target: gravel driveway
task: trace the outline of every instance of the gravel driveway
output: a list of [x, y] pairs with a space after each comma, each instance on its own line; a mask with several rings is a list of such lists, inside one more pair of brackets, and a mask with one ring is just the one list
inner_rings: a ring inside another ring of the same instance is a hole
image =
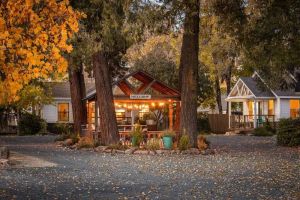
[[0, 137], [0, 145], [8, 145], [13, 151], [42, 159], [55, 164], [55, 167], [34, 167], [13, 168], [5, 170], [0, 170], [0, 199], [300, 199], [300, 149], [292, 148], [276, 147], [275, 137], [231, 136], [209, 136], [208, 138], [213, 148], [217, 149], [217, 155], [199, 155], [195, 156], [189, 155], [156, 156], [146, 155], [113, 155], [95, 152], [68, 150], [56, 147], [53, 143], [54, 136], [10, 137]]

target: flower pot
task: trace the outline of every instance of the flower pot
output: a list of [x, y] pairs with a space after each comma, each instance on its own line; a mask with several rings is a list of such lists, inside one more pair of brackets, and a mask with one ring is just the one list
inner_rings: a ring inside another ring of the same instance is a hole
[[138, 138], [133, 136], [131, 139], [132, 145], [133, 146], [138, 146], [139, 145], [138, 142]]
[[172, 142], [172, 137], [168, 136], [164, 136], [163, 139], [164, 148], [167, 149], [171, 149], [172, 148], [173, 140]]

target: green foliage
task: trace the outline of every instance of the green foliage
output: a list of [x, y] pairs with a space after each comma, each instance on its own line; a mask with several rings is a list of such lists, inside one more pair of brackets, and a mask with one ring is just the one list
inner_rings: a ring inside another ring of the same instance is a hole
[[160, 139], [156, 138], [151, 138], [151, 139], [147, 141], [146, 149], [150, 150], [154, 151], [152, 150], [156, 150], [160, 149]]
[[189, 136], [185, 134], [183, 135], [182, 135], [179, 141], [179, 147], [178, 145], [179, 149], [179, 150], [184, 151], [182, 150], [187, 150], [189, 147]]
[[263, 126], [261, 127], [255, 128], [254, 131], [253, 135], [256, 136], [272, 136], [273, 134], [272, 132], [268, 131], [269, 130], [265, 127]]
[[175, 131], [171, 130], [165, 130], [164, 132], [163, 130], [162, 136], [165, 137], [175, 137], [176, 135]]
[[277, 131], [277, 141], [278, 145], [287, 146], [300, 146], [300, 118], [296, 118], [298, 119], [281, 119], [279, 122], [278, 128]]
[[244, 47], [241, 58], [243, 59], [243, 67], [248, 71], [259, 71], [260, 74], [268, 84], [274, 88], [285, 88], [289, 86], [287, 79], [290, 79], [286, 72], [292, 72], [297, 69], [300, 63], [300, 58], [298, 54], [300, 46], [300, 37], [299, 33], [300, 21], [300, 4], [299, 0], [290, 0], [286, 1], [278, 0], [268, 1], [270, 0], [248, 1], [246, 4], [244, 0], [232, 1], [215, 0], [213, 3], [214, 13], [219, 16], [222, 28], [225, 32], [229, 32], [231, 36], [237, 38], [237, 42]]
[[67, 123], [56, 123], [54, 127], [55, 131], [55, 133], [59, 134], [63, 134], [67, 135], [71, 134], [72, 127], [73, 126]]
[[35, 111], [39, 108], [44, 104], [49, 104], [52, 102], [52, 98], [50, 92], [50, 87], [42, 83], [37, 82], [33, 82], [30, 84], [25, 86], [19, 93], [19, 95], [20, 99], [15, 103], [17, 108], [21, 110], [23, 109], [27, 109], [30, 107]]
[[130, 136], [136, 140], [136, 144], [135, 145], [139, 146], [139, 145], [143, 140], [142, 128], [141, 125], [137, 124], [134, 128], [134, 129], [131, 133], [130, 131]]
[[20, 118], [18, 129], [19, 127], [19, 134], [22, 135], [32, 135], [36, 134], [45, 133], [46, 131], [46, 122], [38, 116], [33, 114], [28, 113], [24, 113], [23, 115], [22, 113], [21, 120]]

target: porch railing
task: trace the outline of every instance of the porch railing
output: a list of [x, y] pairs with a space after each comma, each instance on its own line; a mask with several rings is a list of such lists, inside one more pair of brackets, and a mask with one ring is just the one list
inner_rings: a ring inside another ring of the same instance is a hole
[[[254, 115], [231, 115], [230, 121], [230, 125], [231, 129], [250, 129], [254, 128]], [[263, 126], [267, 122], [271, 124], [271, 126], [275, 126], [275, 115], [257, 115], [256, 117], [256, 121], [257, 127], [259, 127]]]

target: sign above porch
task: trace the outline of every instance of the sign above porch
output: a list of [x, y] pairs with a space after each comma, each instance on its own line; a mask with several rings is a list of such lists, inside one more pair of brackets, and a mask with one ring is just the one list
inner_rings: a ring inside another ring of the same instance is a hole
[[151, 95], [147, 94], [131, 94], [130, 97], [130, 99], [151, 99]]

